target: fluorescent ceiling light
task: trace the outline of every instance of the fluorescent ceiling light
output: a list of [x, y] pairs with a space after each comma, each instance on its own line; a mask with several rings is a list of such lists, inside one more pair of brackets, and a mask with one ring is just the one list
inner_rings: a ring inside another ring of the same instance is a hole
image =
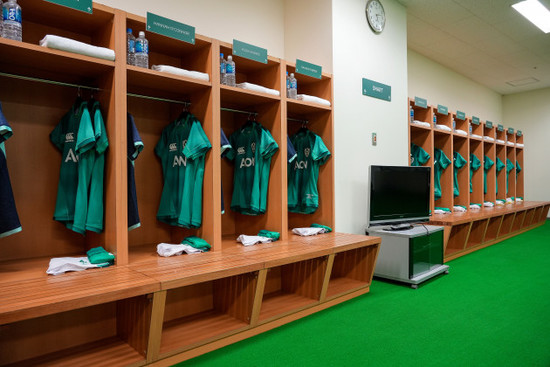
[[512, 7], [531, 22], [539, 28], [545, 33], [550, 33], [550, 10], [549, 10], [537, 0], [526, 0], [515, 4]]

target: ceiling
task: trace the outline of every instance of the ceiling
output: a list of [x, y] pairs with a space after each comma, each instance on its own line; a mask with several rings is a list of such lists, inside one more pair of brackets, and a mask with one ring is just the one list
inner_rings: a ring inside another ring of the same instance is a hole
[[[509, 94], [550, 87], [550, 33], [545, 34], [516, 11], [510, 6], [521, 0], [396, 0], [407, 8], [407, 21], [408, 47], [413, 50], [501, 94]], [[550, 9], [550, 0], [538, 0], [543, 4]], [[510, 85], [511, 81], [515, 86]]]

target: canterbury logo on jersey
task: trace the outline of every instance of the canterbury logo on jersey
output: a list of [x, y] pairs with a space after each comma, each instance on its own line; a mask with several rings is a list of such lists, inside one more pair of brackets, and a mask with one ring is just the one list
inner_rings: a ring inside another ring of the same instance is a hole
[[177, 151], [177, 143], [171, 143], [169, 146], [169, 150], [170, 152]]
[[64, 161], [65, 163], [68, 162], [72, 162], [77, 163], [79, 158], [74, 152], [71, 148], [67, 154], [67, 155]]
[[306, 161], [296, 161], [295, 164], [295, 169], [307, 169], [308, 167], [308, 162]]
[[242, 158], [239, 169], [240, 168], [246, 167], [250, 167], [255, 166], [255, 159], [253, 158]]
[[186, 167], [186, 163], [187, 159], [185, 156], [179, 156], [175, 155], [173, 161], [173, 166], [171, 167], [182, 166]]
[[239, 147], [237, 150], [237, 154], [240, 155], [245, 154], [245, 148], [243, 147]]
[[74, 133], [72, 132], [66, 134], [66, 138], [65, 142], [67, 143], [72, 142], [74, 142], [75, 138], [74, 140]]

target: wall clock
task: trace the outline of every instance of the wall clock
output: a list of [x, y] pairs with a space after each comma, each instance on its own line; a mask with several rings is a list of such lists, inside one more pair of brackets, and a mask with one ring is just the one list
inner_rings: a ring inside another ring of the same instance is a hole
[[365, 11], [367, 20], [370, 26], [375, 33], [380, 33], [384, 30], [386, 19], [385, 12], [380, 0], [368, 0], [366, 6]]

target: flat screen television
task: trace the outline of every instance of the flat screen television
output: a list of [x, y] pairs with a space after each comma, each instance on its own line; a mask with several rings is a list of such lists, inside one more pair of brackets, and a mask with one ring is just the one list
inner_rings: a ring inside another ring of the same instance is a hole
[[430, 214], [430, 196], [431, 190], [430, 183], [431, 167], [391, 166], [371, 165], [369, 174], [368, 217], [369, 226], [391, 225], [396, 229], [408, 227], [413, 223], [428, 221]]

